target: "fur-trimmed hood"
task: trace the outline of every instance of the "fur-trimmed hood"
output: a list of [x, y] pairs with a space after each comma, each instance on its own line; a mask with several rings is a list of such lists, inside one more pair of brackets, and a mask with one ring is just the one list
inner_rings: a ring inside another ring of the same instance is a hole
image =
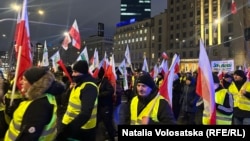
[[34, 82], [25, 94], [25, 97], [28, 99], [33, 100], [38, 98], [42, 96], [43, 94], [48, 93], [52, 94], [53, 95], [57, 95], [62, 93], [65, 89], [64, 83], [56, 81], [54, 74], [48, 71], [46, 74], [41, 77], [38, 81]]

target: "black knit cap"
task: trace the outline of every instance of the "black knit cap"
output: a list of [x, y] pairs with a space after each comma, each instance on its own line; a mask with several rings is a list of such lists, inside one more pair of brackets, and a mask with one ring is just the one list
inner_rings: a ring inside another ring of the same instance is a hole
[[31, 85], [32, 84], [37, 81], [43, 76], [46, 74], [47, 70], [46, 68], [42, 67], [32, 67], [30, 68], [24, 72], [24, 76], [28, 81]]
[[244, 79], [246, 79], [246, 75], [244, 71], [242, 70], [236, 70], [234, 73], [234, 75], [237, 75], [243, 78]]
[[142, 83], [146, 85], [152, 89], [153, 89], [157, 86], [156, 85], [153, 79], [150, 75], [149, 73], [145, 72], [140, 72], [139, 76], [137, 80], [137, 83]]
[[83, 74], [87, 74], [88, 73], [88, 69], [89, 69], [87, 61], [83, 60], [80, 60], [76, 62], [73, 67], [73, 70]]

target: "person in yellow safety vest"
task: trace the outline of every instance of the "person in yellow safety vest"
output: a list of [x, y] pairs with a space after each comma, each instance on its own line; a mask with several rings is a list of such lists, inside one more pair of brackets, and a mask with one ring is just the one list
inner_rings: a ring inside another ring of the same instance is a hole
[[170, 105], [168, 101], [162, 96], [158, 93], [158, 89], [153, 79], [148, 72], [140, 72], [139, 76], [137, 80], [137, 94], [132, 100], [130, 104], [130, 115], [129, 113], [130, 119], [130, 124], [133, 125], [141, 125], [148, 124], [146, 125], [155, 124], [176, 124], [176, 121]]
[[11, 119], [12, 119], [13, 115], [14, 112], [19, 105], [24, 99], [23, 95], [20, 92], [17, 87], [16, 87], [13, 97], [13, 101], [11, 106], [10, 104], [12, 92], [12, 89], [14, 81], [14, 77], [10, 82], [10, 85], [6, 94], [5, 95], [4, 101], [5, 103], [6, 108], [5, 109], [5, 119], [8, 124], [9, 124]]
[[230, 85], [228, 89], [230, 93], [232, 93], [234, 101], [233, 118], [233, 125], [250, 125], [250, 82], [247, 81], [247, 78], [245, 72], [241, 70], [236, 70], [233, 75], [233, 81]]
[[57, 131], [56, 128], [56, 114], [57, 106], [55, 98], [55, 95], [60, 94], [65, 90], [63, 83], [56, 81], [55, 77], [47, 68], [41, 67], [31, 67], [24, 72], [21, 83], [22, 90], [21, 90], [24, 94], [26, 100], [20, 103], [18, 107], [13, 114], [13, 118], [10, 123], [9, 127], [5, 135], [4, 141], [36, 141], [40, 140], [47, 141], [51, 141], [55, 139]]
[[87, 61], [79, 60], [81, 61], [78, 61], [74, 64], [72, 70], [73, 68], [72, 78], [75, 84], [75, 85], [71, 91], [68, 106], [66, 112], [63, 116], [60, 127], [63, 127], [57, 137], [58, 141], [74, 140], [87, 141], [95, 141], [96, 133], [97, 108], [98, 96], [98, 87], [96, 84], [96, 79], [92, 77], [89, 73], [89, 69]]
[[[232, 94], [229, 93], [227, 89], [223, 88], [223, 87], [220, 83], [220, 81], [218, 77], [215, 73], [212, 73], [213, 77], [215, 93], [216, 118], [216, 125], [232, 125], [233, 109], [233, 98]], [[206, 113], [207, 110], [204, 110], [203, 117], [203, 125], [209, 125], [210, 121], [210, 117], [209, 113]]]

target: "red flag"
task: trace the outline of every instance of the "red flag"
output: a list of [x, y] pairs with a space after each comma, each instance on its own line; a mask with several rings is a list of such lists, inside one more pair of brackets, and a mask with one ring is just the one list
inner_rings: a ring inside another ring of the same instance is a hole
[[68, 70], [67, 72], [67, 70], [61, 58], [58, 62], [57, 60], [57, 63], [62, 69], [65, 74], [68, 78], [71, 83], [72, 81], [71, 75], [70, 77]]
[[[24, 0], [23, 3], [22, 15], [21, 20], [19, 24], [16, 44], [16, 50], [17, 58], [18, 62], [16, 70], [17, 72], [17, 84], [16, 82], [18, 89], [22, 90], [21, 89], [21, 87], [20, 82], [22, 78], [22, 76], [25, 70], [31, 67], [32, 65], [31, 47], [30, 40], [29, 26], [27, 10], [27, 0]], [[20, 57], [17, 56], [20, 55]]]
[[198, 72], [196, 89], [196, 93], [202, 97], [204, 102], [204, 112], [209, 114], [210, 116], [210, 123], [202, 123], [204, 124], [216, 125], [216, 116], [215, 97], [215, 93], [213, 81], [212, 71], [209, 60], [203, 43], [200, 39], [200, 48], [199, 59]]
[[233, 0], [232, 1], [231, 8], [231, 12], [232, 14], [236, 14], [237, 12], [236, 2]]
[[73, 38], [72, 41], [72, 45], [78, 49], [80, 50], [81, 46], [81, 42], [80, 33], [78, 28], [77, 21], [75, 20], [70, 30], [69, 31], [70, 36]]

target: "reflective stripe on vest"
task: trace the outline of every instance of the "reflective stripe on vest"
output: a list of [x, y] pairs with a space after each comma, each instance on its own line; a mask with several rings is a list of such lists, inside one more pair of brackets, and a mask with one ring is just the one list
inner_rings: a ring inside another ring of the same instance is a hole
[[228, 87], [230, 93], [232, 93], [234, 100], [234, 107], [237, 107], [242, 110], [249, 111], [250, 111], [250, 100], [240, 93], [240, 91], [244, 89], [245, 91], [250, 92], [250, 82], [246, 81], [248, 82], [245, 82], [239, 91], [238, 90], [234, 82], [232, 82], [232, 83], [229, 87], [229, 89]]
[[[17, 109], [15, 111], [13, 115], [13, 118], [9, 126], [9, 128], [5, 135], [4, 141], [11, 141], [16, 140], [21, 131], [21, 124], [26, 110], [29, 106], [34, 100], [29, 100], [21, 102]], [[54, 139], [56, 135], [56, 118], [57, 118], [56, 114], [57, 108], [56, 101], [54, 96], [49, 94], [45, 94], [45, 95], [41, 97], [41, 98], [46, 96], [49, 102], [49, 103], [53, 105], [53, 113], [50, 123], [45, 126], [41, 135], [39, 138], [39, 141], [42, 140], [54, 140]]]
[[[216, 110], [216, 125], [231, 125], [232, 121], [232, 118], [233, 114], [229, 115], [222, 114], [222, 113]], [[226, 95], [228, 91], [227, 89], [222, 89], [218, 91], [215, 94], [215, 102], [218, 104], [223, 105], [225, 98]], [[204, 109], [203, 116], [202, 120], [204, 125], [209, 125], [210, 123], [210, 114], [206, 111], [209, 111], [208, 107], [207, 107]], [[232, 107], [230, 108], [221, 108], [226, 112], [232, 112], [233, 110], [233, 100], [231, 104]]]
[[[21, 99], [24, 97], [17, 91], [16, 91], [13, 96], [13, 99]], [[8, 91], [5, 95], [6, 98], [11, 99], [12, 92], [13, 91], [9, 90]]]
[[160, 95], [157, 96], [148, 103], [147, 105], [138, 116], [137, 112], [138, 102], [139, 100], [137, 96], [136, 96], [132, 99], [130, 107], [131, 115], [131, 120], [130, 124], [133, 125], [140, 125], [142, 120], [142, 117], [146, 116], [151, 118], [153, 120], [157, 122], [159, 121], [157, 117], [158, 113], [159, 103], [161, 99], [163, 99], [165, 98]]
[[[96, 87], [97, 91], [98, 92], [99, 92], [98, 88], [96, 84], [92, 82], [84, 82], [82, 85], [76, 88], [73, 88], [70, 94], [69, 103], [67, 107], [67, 109], [63, 117], [62, 122], [63, 123], [67, 125], [68, 124], [80, 113], [81, 109], [81, 100], [79, 99], [80, 95], [80, 91], [84, 88], [86, 84], [90, 84]], [[91, 116], [89, 120], [83, 125], [80, 127], [83, 129], [88, 129], [92, 128], [96, 126], [97, 110], [97, 103], [98, 101], [97, 96], [96, 98], [93, 109], [92, 110]]]

